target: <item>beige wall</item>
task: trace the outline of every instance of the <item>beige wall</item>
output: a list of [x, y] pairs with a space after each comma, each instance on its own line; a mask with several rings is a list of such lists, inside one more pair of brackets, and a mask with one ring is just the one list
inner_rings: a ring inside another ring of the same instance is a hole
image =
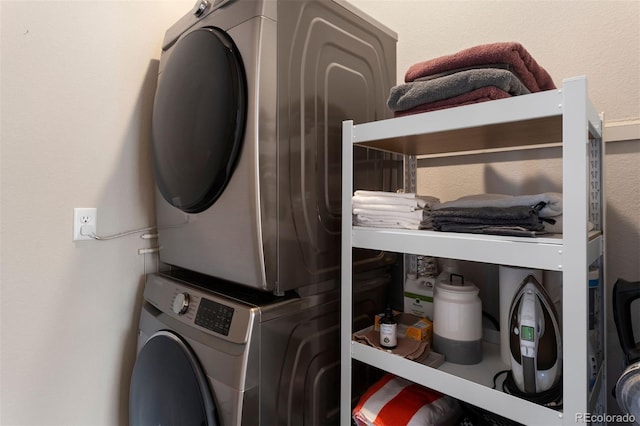
[[107, 234], [147, 226], [154, 223], [152, 180], [148, 155], [148, 129], [161, 41], [166, 29], [194, 5], [190, 1], [1, 1], [1, 179], [2, 188], [1, 281], [1, 379], [0, 424], [61, 425], [111, 425], [126, 424], [129, 377], [135, 355], [136, 332], [145, 262], [148, 270], [153, 258], [137, 255], [138, 248], [150, 245], [136, 235], [105, 242], [72, 242], [73, 207], [98, 207], [98, 233]]
[[[550, 74], [559, 87], [563, 79], [581, 75], [587, 75], [590, 97], [597, 110], [604, 112], [607, 124], [622, 124], [634, 140], [606, 143], [605, 190], [607, 210], [606, 266], [608, 295], [617, 277], [637, 282], [640, 278], [640, 1], [469, 1], [351, 0], [358, 6], [380, 21], [397, 31], [399, 36], [397, 66], [398, 83], [402, 82], [407, 68], [414, 63], [480, 44], [504, 41], [519, 41]], [[444, 201], [475, 193], [487, 192], [520, 194], [562, 190], [561, 149], [553, 148], [521, 153], [488, 154], [419, 160], [418, 192], [439, 197]], [[623, 367], [617, 334], [609, 311], [608, 389], [612, 389]], [[488, 298], [497, 298], [496, 287], [489, 284], [483, 290]], [[617, 412], [617, 404], [609, 398], [609, 413]], [[609, 127], [604, 134], [615, 138], [618, 134]]]
[[[116, 425], [126, 423], [128, 380], [135, 352], [135, 330], [143, 275], [153, 260], [137, 254], [137, 249], [149, 245], [135, 236], [104, 242], [71, 242], [73, 207], [98, 207], [98, 232], [107, 234], [150, 225], [153, 221], [152, 182], [147, 154], [149, 117], [161, 40], [165, 30], [194, 5], [192, 0], [152, 1], [5, 1], [0, 2], [1, 78], [1, 305], [0, 424]], [[520, 40], [559, 83], [564, 77], [587, 74], [594, 103], [611, 120], [639, 119], [640, 2], [496, 2], [492, 1], [450, 2], [391, 0], [353, 0], [356, 5], [399, 33], [398, 56], [399, 79], [411, 63], [480, 43], [504, 40]], [[638, 187], [639, 141], [608, 144], [607, 185], [609, 196], [609, 278], [640, 279], [637, 258], [640, 233]], [[502, 158], [493, 166], [469, 165], [472, 176], [482, 177], [482, 182], [501, 179], [529, 182], [521, 162]], [[461, 176], [454, 158], [454, 169], [421, 167], [419, 187], [429, 189], [436, 178], [443, 182], [439, 195], [445, 199], [462, 192], [464, 188], [446, 185]], [[558, 175], [549, 167], [548, 185], [556, 185]], [[544, 165], [553, 151], [539, 154]]]

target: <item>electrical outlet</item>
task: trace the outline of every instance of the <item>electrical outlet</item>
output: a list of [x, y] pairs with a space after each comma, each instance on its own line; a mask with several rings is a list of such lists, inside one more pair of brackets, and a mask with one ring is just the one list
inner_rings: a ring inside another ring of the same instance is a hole
[[74, 208], [73, 237], [73, 241], [90, 240], [94, 239], [88, 235], [96, 234], [97, 224], [97, 208]]

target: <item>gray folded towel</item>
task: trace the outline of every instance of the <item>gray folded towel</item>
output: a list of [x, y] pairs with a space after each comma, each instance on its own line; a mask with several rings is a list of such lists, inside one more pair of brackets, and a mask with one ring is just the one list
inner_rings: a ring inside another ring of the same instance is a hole
[[462, 197], [456, 200], [443, 203], [432, 206], [433, 211], [454, 207], [475, 208], [490, 207], [530, 206], [536, 206], [539, 202], [544, 202], [545, 206], [539, 211], [539, 217], [553, 217], [563, 214], [562, 193], [548, 192], [539, 194], [515, 196], [500, 194], [479, 194]]
[[432, 218], [434, 226], [437, 229], [440, 224], [447, 223], [465, 224], [474, 225], [497, 225], [518, 226], [536, 228], [542, 229], [543, 225], [538, 215], [538, 211], [534, 208], [525, 206], [514, 206], [510, 207], [457, 208], [449, 208], [432, 211]]
[[539, 217], [538, 213], [546, 204], [542, 202], [533, 207], [523, 206], [497, 207], [465, 208], [455, 207], [432, 211], [433, 228], [438, 231], [476, 233], [500, 235], [535, 236], [545, 232], [543, 220]]
[[404, 111], [422, 104], [448, 99], [483, 87], [492, 86], [507, 92], [513, 96], [531, 93], [522, 83], [517, 76], [508, 70], [493, 68], [481, 68], [477, 69], [466, 70], [425, 81], [416, 81], [395, 86], [391, 89], [387, 104], [392, 111]]
[[469, 233], [478, 234], [507, 236], [528, 237], [536, 237], [549, 234], [549, 232], [545, 230], [533, 230], [521, 227], [513, 226], [498, 226], [476, 225], [465, 225], [449, 224], [441, 226], [439, 231], [446, 232]]

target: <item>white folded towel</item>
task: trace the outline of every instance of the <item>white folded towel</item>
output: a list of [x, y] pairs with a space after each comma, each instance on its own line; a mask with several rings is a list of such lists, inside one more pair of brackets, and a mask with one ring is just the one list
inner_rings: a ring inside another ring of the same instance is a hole
[[433, 205], [439, 203], [439, 199], [429, 196], [419, 196], [414, 193], [399, 193], [380, 191], [376, 191], [356, 190], [351, 202], [360, 206], [364, 205], [409, 206], [415, 209], [431, 207]]
[[354, 195], [352, 199], [353, 203], [365, 204], [388, 205], [401, 205], [412, 206], [416, 208], [421, 208], [426, 205], [426, 201], [415, 197], [412, 198], [400, 197], [374, 196]]
[[354, 224], [360, 226], [382, 228], [407, 229], [415, 230], [422, 229], [425, 227], [420, 221], [391, 217], [383, 218], [381, 217], [375, 218], [364, 216], [360, 216], [356, 215], [355, 217]]
[[353, 208], [353, 214], [361, 216], [374, 217], [379, 217], [383, 218], [387, 217], [398, 218], [408, 220], [414, 220], [418, 222], [422, 221], [425, 214], [425, 210], [418, 210], [407, 212], [394, 211], [378, 210], [369, 209]]
[[376, 197], [394, 198], [407, 199], [414, 199], [417, 195], [414, 193], [395, 192], [381, 191], [359, 190], [357, 189], [354, 193], [355, 196]]
[[356, 190], [352, 199], [352, 212], [354, 216], [354, 225], [391, 228], [418, 229], [432, 228], [430, 213], [431, 206], [440, 202], [436, 197], [418, 196], [414, 193], [397, 193], [378, 191]]
[[353, 202], [352, 206], [353, 210], [358, 209], [362, 209], [379, 211], [396, 212], [412, 212], [421, 209], [420, 207], [414, 205], [404, 204], [373, 204], [357, 202]]

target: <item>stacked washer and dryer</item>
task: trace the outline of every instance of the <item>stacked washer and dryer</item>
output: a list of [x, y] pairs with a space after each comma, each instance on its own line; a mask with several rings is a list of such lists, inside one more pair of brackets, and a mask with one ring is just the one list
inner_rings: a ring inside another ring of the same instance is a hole
[[[396, 77], [396, 34], [342, 0], [199, 0], [191, 11], [165, 32], [152, 118], [152, 158], [156, 187], [156, 215], [163, 272], [147, 276], [138, 334], [138, 356], [130, 379], [130, 424], [315, 425], [337, 423], [339, 415], [339, 293], [341, 192], [341, 121], [348, 118], [360, 123], [389, 117], [385, 102]], [[393, 255], [363, 250], [355, 256], [360, 284], [353, 296], [355, 320], [367, 325], [384, 304]], [[358, 188], [392, 190], [402, 186], [402, 161], [378, 152], [358, 148], [355, 160], [370, 167], [359, 166], [353, 180]]]

